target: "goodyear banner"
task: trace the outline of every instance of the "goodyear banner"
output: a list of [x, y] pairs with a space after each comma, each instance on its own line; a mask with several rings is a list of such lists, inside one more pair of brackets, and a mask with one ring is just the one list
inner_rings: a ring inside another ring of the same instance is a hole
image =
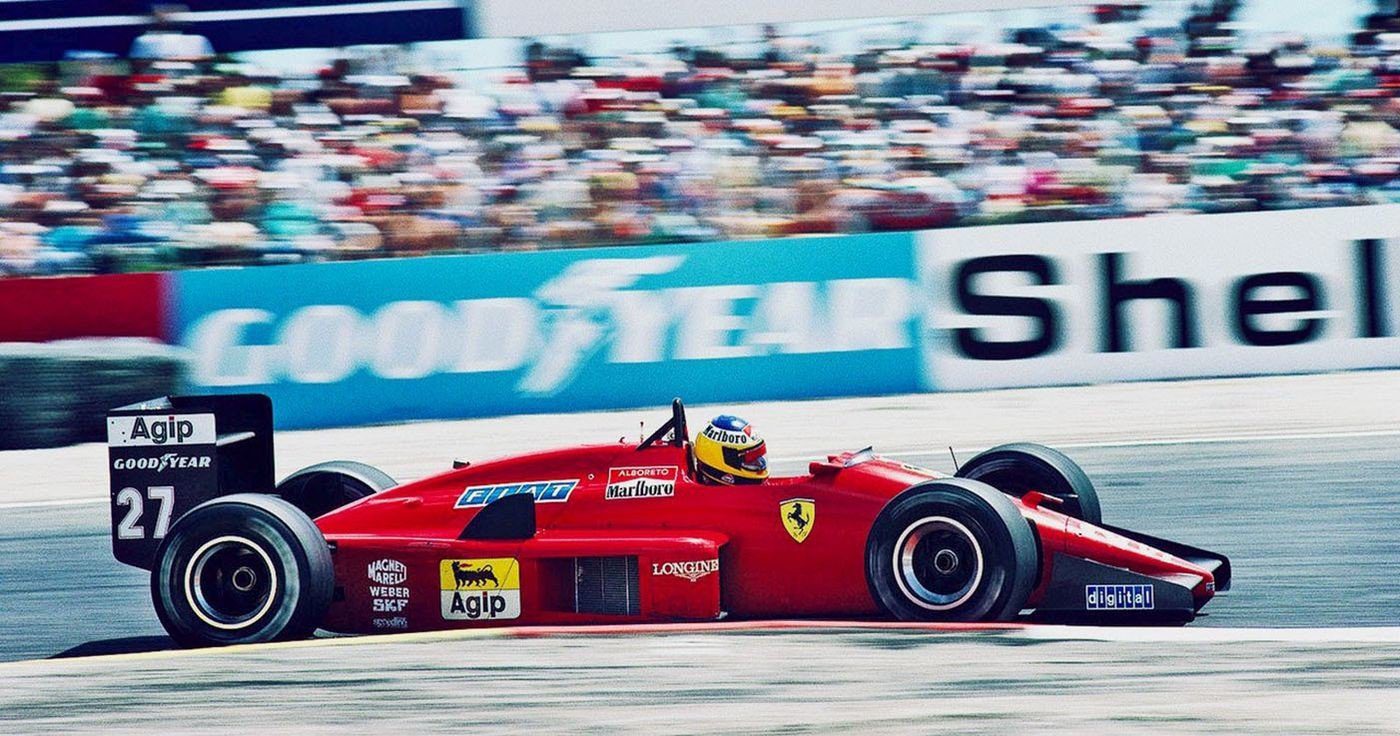
[[275, 399], [280, 426], [297, 427], [662, 405], [678, 394], [698, 403], [785, 399], [1400, 366], [1400, 204], [1367, 207], [946, 229], [931, 232], [474, 255], [64, 279], [0, 279], [0, 310], [18, 317], [0, 324], [0, 339], [45, 340], [88, 335], [143, 335], [187, 348], [189, 392], [266, 392]]
[[191, 391], [264, 392], [272, 396], [281, 427], [315, 427], [420, 418], [440, 418], [661, 405], [678, 394], [695, 403], [909, 392], [921, 388], [913, 234], [894, 234], [479, 255], [184, 272], [172, 275], [172, 335], [192, 352]]

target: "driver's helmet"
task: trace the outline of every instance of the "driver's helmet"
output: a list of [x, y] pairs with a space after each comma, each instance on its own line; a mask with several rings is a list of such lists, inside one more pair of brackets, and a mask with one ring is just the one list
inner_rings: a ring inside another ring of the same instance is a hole
[[705, 482], [725, 484], [741, 484], [760, 483], [768, 477], [765, 442], [748, 422], [732, 415], [720, 415], [711, 420], [697, 436], [694, 445], [694, 454], [700, 479]]

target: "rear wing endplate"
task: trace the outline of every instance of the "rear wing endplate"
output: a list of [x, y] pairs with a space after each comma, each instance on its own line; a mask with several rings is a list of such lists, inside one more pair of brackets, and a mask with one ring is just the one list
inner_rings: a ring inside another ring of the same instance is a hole
[[112, 537], [114, 557], [122, 563], [150, 570], [158, 547], [174, 522], [195, 506], [222, 495], [245, 492], [268, 493], [275, 486], [271, 400], [262, 394], [205, 396], [167, 396], [110, 410], [107, 416]]

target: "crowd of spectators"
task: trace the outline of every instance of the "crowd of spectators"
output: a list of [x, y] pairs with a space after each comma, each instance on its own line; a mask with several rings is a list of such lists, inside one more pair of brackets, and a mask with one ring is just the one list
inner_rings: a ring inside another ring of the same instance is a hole
[[271, 75], [195, 49], [195, 58], [78, 61], [0, 70], [0, 275], [120, 271], [626, 243], [694, 241], [1192, 212], [1218, 212], [1400, 201], [1400, 37], [1395, 16], [1378, 12], [1349, 42], [1323, 47], [1289, 36], [1252, 48], [1234, 32], [1232, 0], [1214, 0], [1176, 24], [1146, 24], [1133, 4], [1097, 6], [1079, 23], [1008, 30], [998, 43], [948, 44], [924, 38], [843, 55], [823, 51], [815, 39], [766, 31], [758, 52], [688, 47], [633, 59], [592, 59], [572, 48], [531, 43], [519, 69], [501, 71], [490, 85], [428, 70], [370, 73], [348, 57], [308, 73]]

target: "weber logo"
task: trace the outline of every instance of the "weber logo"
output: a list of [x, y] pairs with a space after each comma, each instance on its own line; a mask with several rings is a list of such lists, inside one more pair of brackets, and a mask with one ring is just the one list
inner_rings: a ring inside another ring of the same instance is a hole
[[[394, 559], [384, 558], [369, 563], [367, 567], [367, 576], [373, 584], [368, 586], [372, 612], [378, 614], [399, 614], [404, 612], [411, 598], [411, 589], [403, 585], [408, 577], [408, 568], [403, 562]], [[400, 616], [388, 620], [404, 619], [404, 628], [408, 627], [406, 617]], [[376, 623], [376, 628], [390, 628], [380, 626]]]
[[656, 466], [650, 467], [610, 468], [604, 499], [624, 499], [670, 497], [674, 495], [675, 486], [679, 472], [676, 466]]
[[107, 418], [108, 445], [112, 447], [132, 447], [178, 445], [203, 445], [214, 444], [216, 440], [215, 419], [214, 414], [187, 414], [183, 415], [147, 416], [116, 416]]

